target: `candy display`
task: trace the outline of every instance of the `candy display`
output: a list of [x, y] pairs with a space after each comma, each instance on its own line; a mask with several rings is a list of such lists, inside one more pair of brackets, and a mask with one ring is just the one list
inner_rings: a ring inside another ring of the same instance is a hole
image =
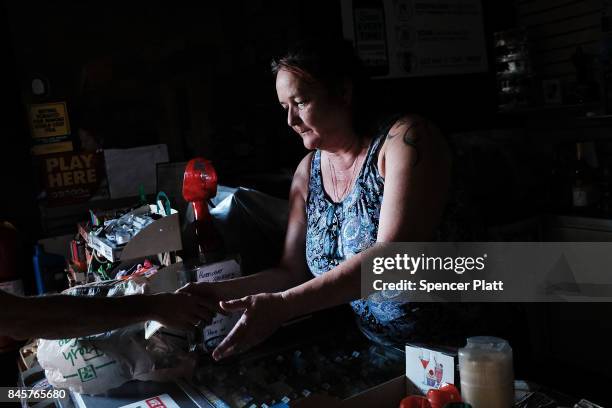
[[206, 364], [196, 373], [196, 382], [201, 392], [222, 407], [259, 407], [270, 406], [282, 402], [287, 403], [317, 393], [345, 399], [383, 383], [404, 373], [404, 354], [401, 350], [390, 347], [374, 345], [356, 332], [345, 335], [307, 343], [277, 353], [247, 357], [228, 365]]

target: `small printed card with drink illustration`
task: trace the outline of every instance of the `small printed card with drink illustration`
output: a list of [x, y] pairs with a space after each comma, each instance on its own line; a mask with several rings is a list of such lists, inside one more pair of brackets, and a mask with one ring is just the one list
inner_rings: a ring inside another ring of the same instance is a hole
[[445, 383], [454, 384], [457, 377], [455, 374], [456, 370], [457, 360], [456, 353], [439, 349], [435, 349], [420, 345], [406, 344], [406, 375], [413, 385], [425, 394], [429, 390], [438, 388]]

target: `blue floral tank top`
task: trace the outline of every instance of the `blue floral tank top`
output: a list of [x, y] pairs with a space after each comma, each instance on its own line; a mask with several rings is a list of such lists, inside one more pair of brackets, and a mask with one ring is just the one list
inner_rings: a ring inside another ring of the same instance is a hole
[[[354, 255], [374, 245], [376, 241], [384, 189], [384, 180], [378, 171], [377, 158], [388, 131], [395, 122], [396, 116], [381, 126], [378, 134], [371, 142], [364, 163], [351, 191], [341, 202], [335, 203], [324, 190], [321, 171], [321, 150], [315, 151], [311, 163], [307, 201], [306, 261], [313, 276], [320, 276]], [[376, 342], [389, 345], [402, 345], [407, 342], [416, 342], [457, 346], [465, 344], [465, 335], [483, 334], [483, 308], [479, 303], [466, 304], [440, 303], [419, 303], [396, 299], [397, 292], [382, 291], [351, 302], [359, 328], [370, 339]], [[451, 187], [451, 199], [436, 235], [438, 240], [451, 241], [463, 240], [454, 225], [456, 217], [457, 187]]]
[[[313, 276], [320, 276], [354, 255], [374, 245], [376, 241], [385, 181], [378, 171], [377, 160], [380, 149], [397, 116], [381, 126], [378, 134], [371, 142], [364, 163], [351, 191], [341, 202], [335, 203], [324, 190], [321, 171], [321, 150], [314, 153], [311, 163], [307, 201], [306, 261]], [[464, 344], [466, 335], [482, 334], [484, 329], [482, 318], [484, 309], [481, 304], [419, 303], [394, 299], [398, 292], [380, 291], [366, 298], [352, 301], [351, 306], [355, 313], [358, 326], [367, 337], [378, 343], [401, 345], [407, 342], [420, 342], [433, 344], [458, 346]], [[436, 235], [439, 241], [452, 241], [463, 240], [455, 227], [457, 201], [457, 186], [451, 188], [451, 199]]]
[[[383, 132], [371, 141], [364, 163], [351, 191], [341, 202], [335, 203], [324, 190], [321, 171], [321, 151], [317, 150], [314, 154], [311, 163], [307, 209], [306, 259], [311, 272], [315, 277], [323, 274], [354, 255], [374, 245], [376, 241], [385, 181], [378, 171], [377, 161], [378, 153], [387, 133]], [[352, 308], [356, 314], [359, 327], [366, 336], [374, 341], [385, 344], [401, 343], [410, 339], [416, 322], [409, 318], [410, 307], [407, 303], [387, 299], [384, 292], [379, 292], [368, 297], [351, 302]]]

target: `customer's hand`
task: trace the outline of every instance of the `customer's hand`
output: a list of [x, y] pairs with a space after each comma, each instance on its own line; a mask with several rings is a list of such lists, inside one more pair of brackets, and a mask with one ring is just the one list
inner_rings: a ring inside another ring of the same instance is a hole
[[281, 294], [276, 293], [272, 294], [268, 293], [264, 293], [244, 297], [240, 299], [225, 301], [220, 302], [221, 308], [227, 312], [243, 311], [242, 315], [231, 331], [213, 352], [212, 356], [216, 360], [224, 358], [236, 353], [245, 351], [263, 341], [275, 332], [289, 317], [288, 306]]
[[227, 314], [220, 306], [220, 301], [228, 299], [217, 292], [218, 285], [211, 282], [200, 282], [198, 283], [189, 283], [177, 290], [177, 293], [187, 293], [199, 298], [200, 302], [206, 306], [209, 310], [213, 312], [213, 315], [217, 313]]
[[167, 327], [171, 328], [189, 330], [197, 326], [202, 327], [210, 323], [215, 313], [211, 311], [209, 305], [199, 297], [188, 293], [162, 293], [149, 296], [149, 307], [153, 320], [158, 321]]

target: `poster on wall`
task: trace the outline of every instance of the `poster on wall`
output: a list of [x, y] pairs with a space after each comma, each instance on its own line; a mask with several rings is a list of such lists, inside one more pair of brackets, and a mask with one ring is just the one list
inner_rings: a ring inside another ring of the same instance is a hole
[[364, 62], [371, 76], [375, 78], [393, 78], [486, 72], [488, 68], [485, 43], [481, 0], [341, 0], [344, 37], [353, 41], [357, 53]]
[[47, 204], [50, 207], [89, 201], [97, 195], [105, 196], [105, 192], [102, 185], [105, 178], [103, 154], [98, 152], [70, 153], [51, 154], [41, 158], [42, 185], [46, 194]]
[[29, 105], [29, 114], [30, 128], [33, 140], [32, 153], [35, 155], [49, 154], [70, 151], [74, 150], [70, 137], [71, 132], [68, 114], [65, 102], [53, 102], [51, 103], [35, 104]]

